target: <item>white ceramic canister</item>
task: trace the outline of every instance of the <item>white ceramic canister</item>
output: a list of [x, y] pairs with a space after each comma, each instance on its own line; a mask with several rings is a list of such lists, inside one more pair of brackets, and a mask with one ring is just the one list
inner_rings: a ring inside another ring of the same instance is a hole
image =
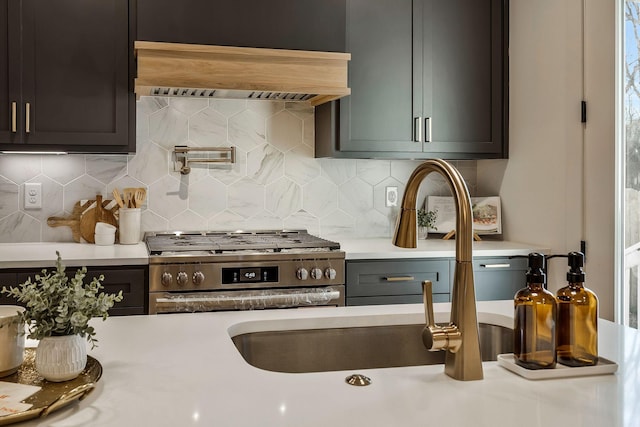
[[141, 208], [119, 208], [119, 244], [138, 244], [141, 240]]
[[24, 323], [21, 321], [19, 313], [24, 312], [24, 308], [19, 306], [9, 305], [0, 305], [0, 377], [4, 377], [15, 373], [23, 362], [25, 344]]

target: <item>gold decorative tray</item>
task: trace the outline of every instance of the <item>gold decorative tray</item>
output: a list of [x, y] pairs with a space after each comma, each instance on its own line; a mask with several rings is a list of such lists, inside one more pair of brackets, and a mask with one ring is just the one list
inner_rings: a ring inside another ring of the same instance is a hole
[[102, 375], [102, 366], [97, 360], [89, 356], [87, 358], [87, 365], [81, 374], [75, 379], [59, 383], [47, 381], [39, 375], [35, 368], [35, 348], [26, 348], [23, 363], [17, 372], [0, 380], [1, 381], [42, 387], [39, 391], [22, 401], [27, 404], [33, 404], [31, 408], [25, 411], [0, 417], [0, 426], [20, 422], [39, 417], [45, 417], [50, 413], [66, 406], [76, 400], [81, 400], [91, 392]]

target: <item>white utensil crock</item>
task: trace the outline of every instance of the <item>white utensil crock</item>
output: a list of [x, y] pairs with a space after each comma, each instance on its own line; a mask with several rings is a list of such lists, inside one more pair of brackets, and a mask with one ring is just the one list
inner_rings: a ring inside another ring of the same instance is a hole
[[19, 306], [9, 305], [0, 305], [0, 377], [4, 377], [15, 373], [23, 362], [24, 358], [25, 339], [24, 330], [24, 324], [20, 319], [19, 313], [24, 312], [24, 308]]
[[119, 240], [120, 244], [136, 244], [140, 242], [141, 234], [141, 208], [119, 208], [119, 231], [120, 229]]

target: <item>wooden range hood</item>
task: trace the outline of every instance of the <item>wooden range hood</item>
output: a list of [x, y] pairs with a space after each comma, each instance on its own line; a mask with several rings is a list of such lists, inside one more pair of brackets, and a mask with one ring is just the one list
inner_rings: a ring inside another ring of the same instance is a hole
[[347, 66], [351, 54], [343, 53], [218, 46], [136, 41], [135, 48], [137, 59], [137, 77], [135, 81], [136, 96], [175, 96], [277, 100], [306, 102], [314, 106], [334, 100], [350, 94], [350, 90], [347, 86]]

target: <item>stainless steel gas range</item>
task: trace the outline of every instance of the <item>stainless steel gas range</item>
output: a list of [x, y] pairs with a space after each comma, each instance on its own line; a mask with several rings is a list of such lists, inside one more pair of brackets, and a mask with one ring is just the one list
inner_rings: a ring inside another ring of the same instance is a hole
[[149, 314], [184, 312], [277, 308], [290, 308], [310, 306], [345, 306], [345, 255], [337, 243], [308, 234], [305, 230], [269, 230], [263, 231], [147, 232], [144, 237], [149, 253]]

